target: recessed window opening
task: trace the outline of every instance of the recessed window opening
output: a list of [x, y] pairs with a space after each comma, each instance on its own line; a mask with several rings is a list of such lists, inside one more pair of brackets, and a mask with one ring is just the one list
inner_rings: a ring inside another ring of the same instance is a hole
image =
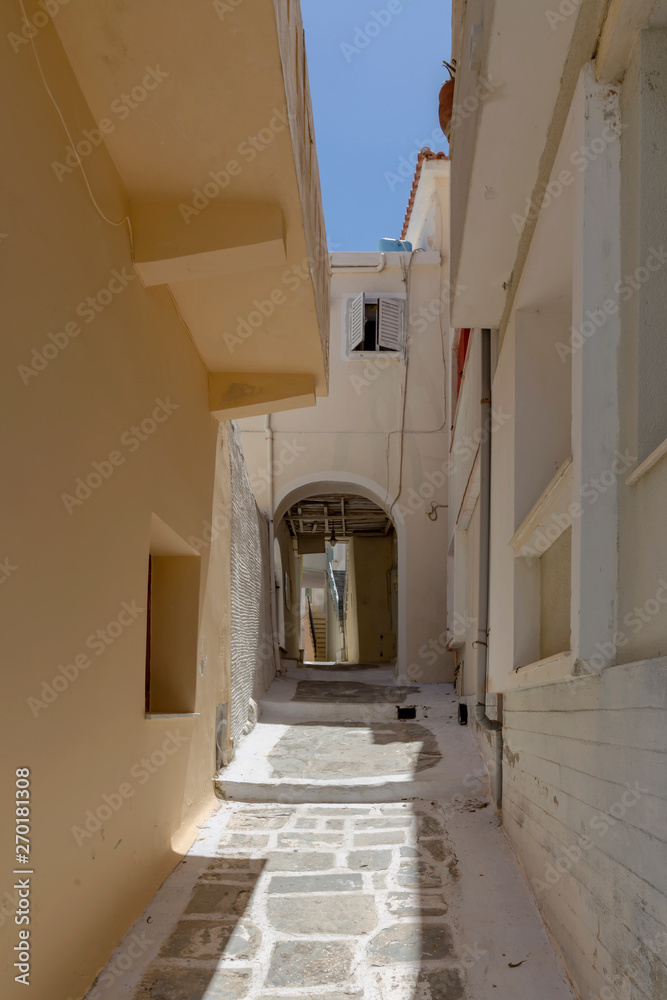
[[151, 523], [150, 544], [147, 569], [147, 620], [145, 674], [145, 711], [147, 715], [182, 715], [194, 713], [196, 704], [197, 648], [199, 610], [200, 557], [191, 547], [160, 519], [153, 515]]
[[357, 354], [383, 352], [396, 354], [403, 351], [404, 343], [404, 300], [382, 295], [367, 295], [363, 293], [348, 302], [346, 321], [346, 330], [348, 357]]

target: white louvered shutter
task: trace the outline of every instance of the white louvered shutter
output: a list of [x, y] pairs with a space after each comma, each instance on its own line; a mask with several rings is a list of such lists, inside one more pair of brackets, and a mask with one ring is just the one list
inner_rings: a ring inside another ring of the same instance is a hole
[[379, 302], [378, 329], [378, 346], [400, 352], [403, 348], [403, 304], [401, 300], [390, 298], [380, 297]]
[[348, 314], [348, 351], [353, 351], [362, 341], [364, 336], [365, 308], [364, 294], [362, 293], [349, 303]]

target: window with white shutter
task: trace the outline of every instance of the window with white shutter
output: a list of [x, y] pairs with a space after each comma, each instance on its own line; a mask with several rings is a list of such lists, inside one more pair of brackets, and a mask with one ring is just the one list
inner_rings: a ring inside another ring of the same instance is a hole
[[381, 296], [379, 300], [379, 307], [377, 337], [377, 343], [378, 349], [384, 348], [388, 350], [399, 351], [403, 350], [403, 303], [399, 300]]
[[363, 343], [364, 335], [364, 327], [365, 309], [364, 294], [362, 293], [349, 303], [348, 318], [348, 350], [352, 351], [358, 348]]
[[369, 354], [380, 352], [402, 354], [404, 347], [404, 304], [402, 299], [384, 295], [366, 295], [362, 293], [348, 301], [346, 317], [347, 357], [365, 357]]

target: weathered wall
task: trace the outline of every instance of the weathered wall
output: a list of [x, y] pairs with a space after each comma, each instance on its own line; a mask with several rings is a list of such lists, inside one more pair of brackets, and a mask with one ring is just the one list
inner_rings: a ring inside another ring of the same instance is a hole
[[[2, 440], [2, 468], [11, 470], [4, 487], [4, 518], [12, 533], [4, 539], [2, 557], [13, 567], [3, 586], [0, 602], [5, 670], [1, 727], [6, 749], [1, 766], [3, 801], [0, 847], [4, 859], [14, 855], [14, 814], [10, 811], [16, 768], [30, 768], [34, 877], [30, 928], [34, 957], [30, 992], [36, 997], [82, 997], [120, 938], [197, 835], [196, 823], [214, 804], [215, 706], [225, 701], [229, 531], [224, 434], [208, 411], [206, 372], [164, 288], [143, 289], [133, 270], [127, 225], [110, 225], [98, 215], [77, 168], [58, 179], [50, 163], [64, 160], [67, 138], [43, 85], [29, 44], [2, 60], [2, 88], [16, 98], [4, 106], [5, 131], [12, 136], [12, 158], [3, 167], [2, 224], [4, 347], [1, 396], [8, 430]], [[198, 718], [144, 718], [147, 569], [152, 512], [201, 555], [199, 656], [182, 668], [196, 674]], [[51, 26], [40, 30], [37, 44], [64, 115], [74, 130], [89, 123], [89, 113]], [[122, 220], [128, 207], [113, 164], [102, 146], [86, 164], [97, 201], [111, 221]], [[3, 928], [0, 967], [5, 998], [24, 996], [26, 987], [13, 983], [13, 881], [6, 866], [0, 890]], [[5, 7], [1, 16], [3, 36], [20, 29], [20, 8]]]
[[268, 524], [258, 509], [250, 485], [244, 461], [240, 435], [234, 423], [230, 425], [230, 459], [232, 490], [231, 599], [231, 708], [230, 719], [233, 750], [237, 748], [244, 727], [248, 721], [250, 699], [258, 700], [268, 687], [275, 674], [274, 641], [271, 616], [271, 592]]
[[293, 549], [292, 538], [284, 521], [276, 527], [275, 536], [280, 546], [283, 572], [287, 574], [289, 579], [289, 603], [283, 586], [283, 598], [285, 602], [284, 612], [285, 620], [285, 648], [288, 658], [298, 658], [299, 654], [300, 632], [300, 582], [298, 561]]
[[667, 888], [664, 863], [667, 822], [667, 774], [664, 767], [664, 734], [667, 729], [667, 659], [608, 668], [601, 675], [573, 678], [558, 683], [513, 690], [505, 694], [505, 752], [503, 764], [503, 823], [533, 888], [540, 907], [582, 995], [653, 1000], [667, 994], [666, 934]]
[[[622, 138], [622, 274], [633, 276], [641, 266], [640, 277], [644, 278], [651, 245], [661, 248], [665, 242], [665, 229], [663, 158], [653, 147], [657, 128], [665, 129], [663, 93], [667, 82], [667, 31], [643, 31], [641, 45], [637, 45], [621, 89], [621, 111], [625, 128]], [[664, 530], [665, 498], [667, 494], [667, 462], [664, 458], [633, 485], [619, 489], [619, 581], [617, 658], [621, 663], [667, 654], [667, 534]], [[619, 388], [620, 432], [619, 451], [636, 457], [630, 468], [645, 459], [652, 446], [659, 444], [659, 429], [665, 418], [664, 387], [664, 316], [667, 303], [664, 264], [633, 294], [620, 297], [622, 329]], [[660, 357], [649, 356], [660, 342]], [[651, 425], [650, 403], [654, 425], [650, 435], [646, 427]], [[662, 389], [656, 395], [656, 373]]]
[[391, 633], [392, 624], [391, 615], [391, 602], [389, 586], [389, 574], [392, 563], [392, 537], [379, 538], [356, 537], [354, 541], [354, 557], [359, 645], [359, 658], [361, 662], [377, 662], [382, 660], [380, 635]]

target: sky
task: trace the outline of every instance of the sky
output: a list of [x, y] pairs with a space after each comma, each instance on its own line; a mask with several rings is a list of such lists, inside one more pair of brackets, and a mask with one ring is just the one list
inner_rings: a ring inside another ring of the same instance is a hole
[[301, 0], [327, 236], [330, 250], [375, 250], [378, 239], [385, 237], [399, 238], [411, 188], [417, 152], [425, 145], [436, 151], [447, 150], [447, 142], [438, 126], [438, 92], [448, 75], [442, 61], [451, 57], [451, 3], [444, 0]]

